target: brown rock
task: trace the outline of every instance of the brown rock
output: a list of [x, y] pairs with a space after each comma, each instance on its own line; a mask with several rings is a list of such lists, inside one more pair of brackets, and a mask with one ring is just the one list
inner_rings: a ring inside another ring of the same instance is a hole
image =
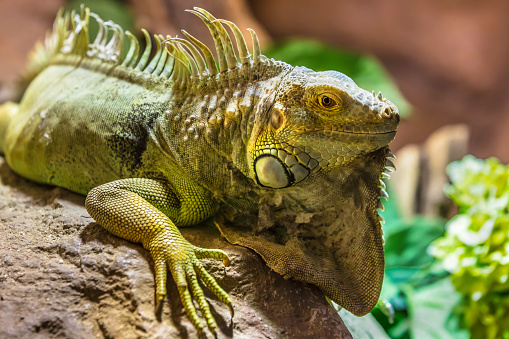
[[[197, 337], [196, 332], [183, 311], [175, 284], [169, 278], [168, 296], [158, 317], [155, 313], [155, 297], [153, 264], [149, 254], [142, 246], [115, 237], [93, 222], [84, 208], [84, 198], [60, 188], [38, 185], [15, 175], [0, 157], [0, 314], [0, 338], [55, 337], [78, 338], [102, 337], [117, 338], [156, 338]], [[195, 245], [208, 248], [221, 248], [227, 252], [231, 260], [230, 266], [225, 268], [217, 261], [203, 260], [207, 269], [230, 296], [235, 309], [235, 316], [231, 325], [228, 309], [218, 301], [212, 293], [206, 290], [206, 296], [219, 327], [219, 337], [252, 338], [351, 338], [350, 334], [333, 308], [329, 306], [323, 295], [316, 287], [291, 280], [286, 280], [269, 269], [257, 254], [247, 249], [229, 244], [219, 236], [219, 232], [210, 223], [182, 230], [184, 236]]]

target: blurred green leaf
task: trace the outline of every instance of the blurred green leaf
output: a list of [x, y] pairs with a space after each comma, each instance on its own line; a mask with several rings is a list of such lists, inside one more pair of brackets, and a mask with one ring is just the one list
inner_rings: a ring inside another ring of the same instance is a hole
[[386, 231], [386, 237], [391, 240], [385, 244], [386, 262], [386, 266], [389, 270], [394, 267], [410, 267], [419, 268], [431, 262], [432, 258], [427, 252], [427, 248], [432, 241], [443, 235], [445, 222], [442, 220], [417, 217], [412, 220], [402, 220], [392, 221], [391, 229]]
[[460, 321], [459, 317], [453, 310], [461, 299], [461, 295], [456, 291], [448, 278], [445, 278], [438, 281], [433, 284], [422, 287], [416, 290], [407, 291], [409, 307], [409, 317], [411, 337], [420, 339], [424, 338], [445, 339], [465, 339], [469, 338], [469, 333], [460, 327]]
[[387, 192], [388, 191], [390, 197], [388, 201], [383, 202], [384, 207], [384, 211], [379, 211], [380, 214], [384, 221], [385, 221], [383, 225], [383, 229], [385, 233], [391, 233], [394, 227], [399, 228], [401, 223], [399, 222], [402, 218], [399, 212], [397, 202], [391, 190], [391, 186], [386, 184], [387, 188], [388, 186]]
[[[134, 22], [134, 15], [129, 9], [123, 1], [113, 0], [71, 0], [66, 4], [65, 9], [68, 10], [76, 10], [78, 13], [82, 4], [90, 9], [90, 11], [99, 15], [104, 21], [111, 20], [118, 24], [125, 30], [129, 30], [134, 33], [136, 33]], [[95, 24], [95, 20], [91, 19], [91, 24]], [[91, 36], [95, 36], [95, 31], [91, 32]]]

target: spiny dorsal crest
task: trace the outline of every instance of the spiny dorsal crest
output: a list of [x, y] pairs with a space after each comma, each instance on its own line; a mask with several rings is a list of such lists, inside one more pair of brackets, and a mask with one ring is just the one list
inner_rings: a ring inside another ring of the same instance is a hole
[[[39, 71], [50, 62], [52, 57], [58, 54], [99, 59], [105, 62], [119, 65], [169, 80], [179, 84], [185, 85], [194, 79], [204, 79], [243, 66], [256, 65], [262, 63], [269, 63], [268, 59], [260, 53], [259, 41], [255, 32], [249, 28], [253, 44], [253, 55], [249, 53], [245, 38], [237, 26], [232, 22], [225, 20], [217, 19], [205, 10], [197, 7], [187, 11], [197, 16], [207, 25], [214, 41], [217, 59], [207, 46], [184, 30], [181, 31], [187, 39], [155, 34], [156, 50], [154, 57], [150, 58], [152, 50], [152, 42], [149, 34], [146, 30], [142, 29], [146, 42], [146, 48], [139, 57], [140, 46], [137, 38], [130, 31], [125, 31], [118, 25], [111, 21], [104, 21], [96, 14], [90, 12], [89, 8], [82, 6], [79, 14], [74, 11], [65, 13], [61, 9], [55, 19], [52, 32], [48, 33], [43, 46], [39, 44], [31, 55], [28, 73], [33, 73]], [[90, 17], [94, 18], [99, 26], [99, 30], [94, 40], [90, 43], [89, 26]], [[229, 27], [235, 37], [238, 53], [235, 52], [232, 41], [223, 24]], [[129, 38], [130, 46], [125, 58], [122, 54], [125, 37]]]

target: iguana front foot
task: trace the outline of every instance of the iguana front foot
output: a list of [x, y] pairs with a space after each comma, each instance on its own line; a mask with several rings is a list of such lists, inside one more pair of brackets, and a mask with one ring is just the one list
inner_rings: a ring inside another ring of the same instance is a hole
[[88, 211], [92, 217], [108, 231], [127, 240], [135, 242], [141, 242], [145, 248], [149, 250], [155, 263], [156, 289], [156, 300], [159, 305], [166, 294], [166, 284], [168, 267], [176, 283], [184, 308], [192, 323], [200, 334], [204, 332], [204, 327], [196, 311], [193, 300], [195, 300], [212, 333], [216, 336], [217, 330], [217, 325], [211, 313], [203, 292], [198, 282], [198, 277], [224, 304], [228, 305], [233, 318], [233, 309], [227, 293], [219, 286], [215, 280], [203, 267], [199, 260], [203, 258], [213, 258], [221, 260], [226, 264], [230, 261], [226, 254], [220, 250], [198, 248], [189, 243], [182, 235], [173, 220], [180, 224], [183, 216], [189, 219], [189, 215], [207, 215], [199, 208], [204, 205], [199, 199], [199, 195], [195, 195], [194, 204], [188, 206], [185, 200], [179, 200], [169, 184], [157, 180], [137, 178], [119, 180], [101, 185], [91, 190], [87, 196], [85, 204]]
[[194, 246], [182, 238], [175, 241], [168, 232], [162, 232], [151, 239], [148, 243], [143, 245], [151, 252], [155, 265], [156, 291], [157, 309], [166, 295], [166, 285], [167, 269], [168, 267], [178, 288], [181, 300], [187, 315], [200, 335], [203, 334], [204, 327], [196, 311], [193, 299], [196, 301], [203, 316], [206, 320], [209, 330], [217, 337], [217, 326], [204, 295], [203, 291], [198, 282], [198, 277], [219, 299], [219, 300], [228, 306], [232, 317], [233, 317], [233, 308], [228, 295], [218, 284], [215, 280], [205, 269], [199, 260], [205, 258], [210, 258], [222, 260], [224, 265], [228, 265], [230, 259], [222, 250], [204, 249]]

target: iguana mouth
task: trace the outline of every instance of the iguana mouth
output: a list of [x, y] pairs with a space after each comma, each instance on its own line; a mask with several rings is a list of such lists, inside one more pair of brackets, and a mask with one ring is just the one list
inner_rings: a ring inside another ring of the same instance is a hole
[[358, 126], [335, 126], [329, 129], [323, 128], [324, 127], [308, 128], [304, 127], [296, 130], [300, 135], [311, 134], [319, 133], [328, 136], [335, 134], [344, 135], [344, 134], [351, 135], [381, 135], [393, 133], [396, 134], [397, 124], [394, 126], [382, 126], [374, 130], [363, 130]]

